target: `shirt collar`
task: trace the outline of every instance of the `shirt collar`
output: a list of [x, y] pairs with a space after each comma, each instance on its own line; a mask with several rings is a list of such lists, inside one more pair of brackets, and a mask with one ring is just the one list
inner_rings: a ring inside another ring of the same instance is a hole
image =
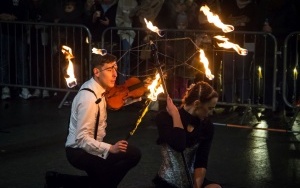
[[96, 82], [94, 78], [92, 78], [93, 85], [96, 87], [96, 91], [95, 92], [97, 96], [98, 97], [102, 97], [100, 98], [104, 97], [104, 96], [106, 92], [106, 91], [100, 84]]

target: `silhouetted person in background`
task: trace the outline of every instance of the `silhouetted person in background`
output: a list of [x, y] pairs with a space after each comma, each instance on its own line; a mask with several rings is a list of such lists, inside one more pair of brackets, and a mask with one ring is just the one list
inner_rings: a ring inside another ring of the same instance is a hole
[[[13, 79], [15, 78], [15, 83], [19, 85], [29, 85], [29, 65], [27, 59], [27, 28], [20, 24], [14, 25], [14, 21], [28, 21], [28, 9], [29, 1], [25, 0], [7, 0], [5, 1], [0, 1], [0, 20], [11, 22], [6, 24], [5, 23], [1, 24], [1, 36], [0, 41], [1, 47], [0, 72], [0, 79], [1, 83], [7, 84], [11, 84]], [[32, 97], [30, 91], [26, 88], [22, 88], [19, 97], [24, 99], [28, 99]], [[7, 87], [3, 87], [1, 99], [7, 99], [11, 98], [10, 89]], [[11, 59], [11, 54], [14, 54], [14, 59]], [[16, 72], [12, 71], [16, 69]]]

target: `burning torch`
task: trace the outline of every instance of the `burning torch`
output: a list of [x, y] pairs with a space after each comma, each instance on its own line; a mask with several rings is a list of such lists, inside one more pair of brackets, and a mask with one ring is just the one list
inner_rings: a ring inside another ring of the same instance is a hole
[[77, 81], [75, 77], [74, 71], [74, 67], [71, 59], [75, 58], [74, 57], [72, 53], [72, 49], [70, 47], [63, 45], [62, 48], [62, 52], [65, 56], [68, 62], [67, 72], [66, 79], [65, 77], [67, 84], [67, 86], [70, 88], [72, 88], [76, 86], [77, 85]]
[[144, 106], [140, 112], [140, 114], [138, 119], [136, 122], [135, 126], [129, 133], [126, 138], [127, 141], [135, 132], [141, 122], [143, 117], [145, 116], [148, 111], [150, 105], [152, 101], [156, 101], [159, 94], [163, 92], [164, 92], [163, 88], [160, 83], [160, 81], [161, 79], [159, 74], [156, 74], [156, 77], [148, 87], [149, 91], [150, 91], [149, 95], [148, 95], [146, 100]]
[[[166, 86], [164, 79], [164, 76], [162, 70], [162, 66], [160, 62], [159, 61], [157, 47], [153, 41], [150, 41], [150, 45], [152, 54], [152, 56], [156, 65], [157, 70], [160, 76], [161, 83], [164, 91], [165, 95], [168, 96], [168, 94]], [[181, 153], [182, 159], [184, 164], [187, 177], [190, 187], [193, 188], [193, 181], [190, 173], [189, 170], [184, 153], [182, 151]], [[145, 21], [147, 25], [147, 28], [154, 32], [155, 32], [161, 37], [162, 37], [160, 34], [159, 30], [160, 31], [157, 27], [153, 26], [151, 22], [147, 22], [146, 18]]]

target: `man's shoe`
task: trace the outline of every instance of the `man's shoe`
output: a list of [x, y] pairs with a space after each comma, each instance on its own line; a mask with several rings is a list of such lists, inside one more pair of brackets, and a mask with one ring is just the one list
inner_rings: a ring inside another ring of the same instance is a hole
[[57, 188], [61, 187], [58, 180], [58, 174], [60, 173], [52, 171], [47, 171], [45, 175], [45, 178], [46, 182], [44, 188]]
[[4, 87], [3, 89], [2, 87], [2, 92], [1, 99], [4, 100], [11, 98], [10, 93], [10, 91], [8, 87]]
[[32, 97], [32, 96], [27, 88], [22, 88], [22, 90], [20, 94], [19, 93], [19, 97], [20, 97], [26, 100]]

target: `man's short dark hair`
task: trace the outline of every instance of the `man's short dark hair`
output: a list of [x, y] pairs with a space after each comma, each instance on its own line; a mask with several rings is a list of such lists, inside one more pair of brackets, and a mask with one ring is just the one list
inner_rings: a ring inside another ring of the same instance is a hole
[[117, 57], [111, 54], [107, 54], [103, 56], [98, 54], [92, 54], [91, 65], [91, 67], [92, 69], [97, 67], [102, 66], [106, 63], [111, 63], [117, 61]]

